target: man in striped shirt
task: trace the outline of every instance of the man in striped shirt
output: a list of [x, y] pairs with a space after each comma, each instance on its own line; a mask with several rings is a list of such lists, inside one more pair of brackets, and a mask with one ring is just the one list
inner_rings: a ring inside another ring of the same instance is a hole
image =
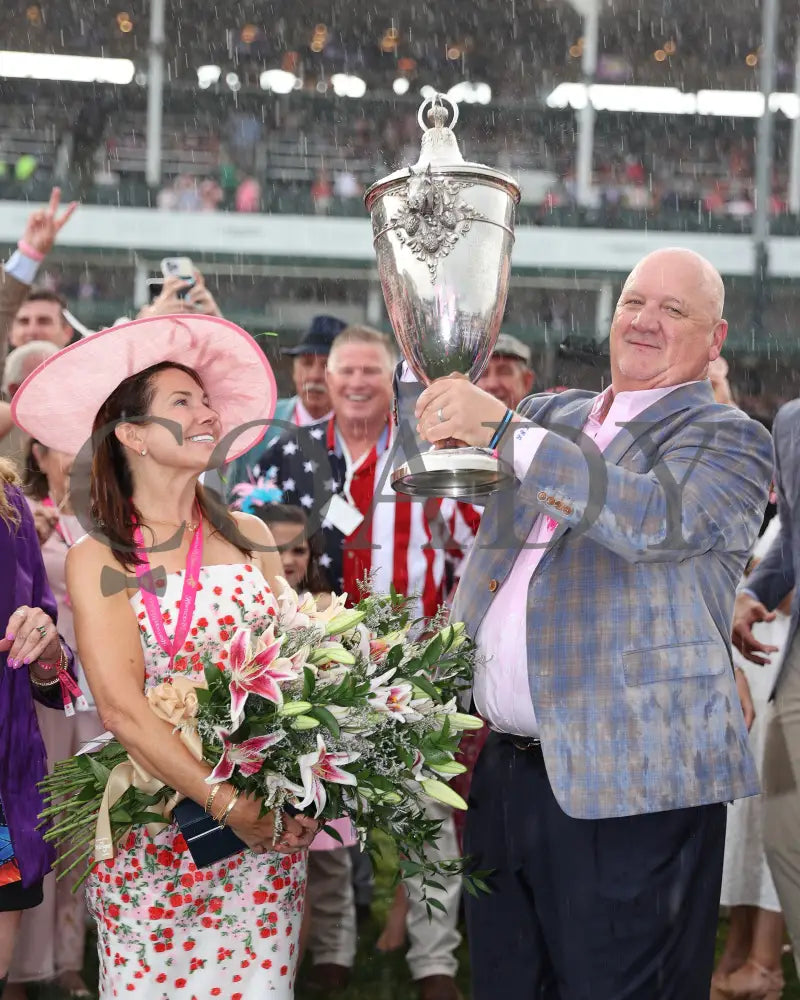
[[[416, 595], [415, 616], [432, 616], [457, 581], [460, 566], [477, 529], [477, 516], [471, 507], [440, 499], [415, 502], [391, 490], [391, 472], [400, 459], [399, 438], [391, 418], [395, 356], [393, 344], [384, 334], [363, 326], [346, 327], [333, 341], [325, 374], [334, 415], [329, 419], [287, 432], [267, 449], [255, 473], [273, 480], [284, 493], [284, 502], [305, 508], [311, 531], [322, 528], [325, 550], [321, 561], [335, 590], [347, 592], [352, 602], [359, 600], [359, 585], [368, 576], [375, 592], [387, 592], [392, 584], [399, 593]], [[437, 896], [446, 910], [430, 922], [412, 882], [407, 925], [410, 947], [407, 958], [421, 1000], [460, 1000], [454, 977], [457, 968], [459, 879], [451, 879]], [[309, 893], [313, 911], [342, 913], [323, 941], [311, 930], [315, 985], [323, 989], [346, 985], [355, 954], [355, 914], [349, 882], [349, 858], [345, 850], [324, 851], [325, 874], [310, 872]], [[430, 816], [444, 823], [437, 849], [442, 859], [457, 857], [458, 849], [451, 810], [432, 804]], [[320, 851], [311, 858], [318, 864]]]
[[376, 592], [387, 592], [392, 584], [399, 593], [417, 595], [416, 615], [432, 616], [449, 596], [477, 527], [478, 517], [471, 507], [448, 500], [412, 501], [391, 489], [391, 472], [399, 460], [399, 439], [391, 420], [392, 378], [395, 362], [393, 346], [384, 334], [366, 327], [351, 326], [335, 337], [328, 362], [327, 379], [334, 416], [284, 434], [268, 448], [258, 463], [258, 474], [274, 481], [283, 492], [284, 502], [304, 507], [312, 530], [322, 528], [325, 551], [322, 562], [334, 589], [347, 592], [353, 602], [359, 600], [359, 585], [368, 575]]

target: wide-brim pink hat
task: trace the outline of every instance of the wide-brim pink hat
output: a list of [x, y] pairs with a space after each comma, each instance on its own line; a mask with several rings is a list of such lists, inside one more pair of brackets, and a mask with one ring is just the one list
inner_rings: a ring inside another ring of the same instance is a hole
[[[47, 447], [77, 455], [91, 439], [94, 420], [103, 403], [125, 379], [157, 364], [171, 360], [194, 370], [202, 380], [211, 405], [219, 414], [223, 439], [230, 442], [224, 460], [230, 461], [256, 445], [266, 432], [277, 401], [276, 381], [268, 360], [251, 335], [231, 322], [207, 315], [170, 315], [135, 320], [93, 333], [45, 360], [23, 383], [12, 398], [11, 417], [20, 428]], [[254, 421], [260, 422], [236, 434], [237, 429]]]

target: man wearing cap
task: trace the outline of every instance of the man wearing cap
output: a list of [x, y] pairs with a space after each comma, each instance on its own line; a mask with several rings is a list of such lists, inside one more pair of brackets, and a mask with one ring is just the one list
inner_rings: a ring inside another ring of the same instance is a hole
[[530, 367], [531, 357], [531, 349], [515, 336], [502, 333], [499, 337], [486, 369], [477, 383], [479, 387], [505, 404], [508, 408], [515, 410], [524, 398], [531, 394], [535, 374]]
[[303, 427], [331, 416], [331, 404], [325, 377], [325, 368], [333, 339], [347, 324], [333, 316], [321, 315], [313, 318], [310, 328], [300, 342], [295, 347], [282, 349], [282, 354], [293, 358], [292, 376], [296, 392], [294, 396], [278, 400], [273, 418], [273, 424], [258, 445], [229, 465], [226, 471], [226, 484], [229, 497], [234, 486], [251, 481], [252, 471], [268, 446], [280, 436], [288, 424]]

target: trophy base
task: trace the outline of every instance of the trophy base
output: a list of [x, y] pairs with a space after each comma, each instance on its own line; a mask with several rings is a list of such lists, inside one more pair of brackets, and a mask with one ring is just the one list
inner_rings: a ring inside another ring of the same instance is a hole
[[487, 497], [496, 492], [512, 487], [516, 480], [512, 469], [486, 449], [463, 446], [445, 449], [431, 449], [402, 464], [392, 473], [391, 484], [395, 491], [409, 496], [463, 499]]

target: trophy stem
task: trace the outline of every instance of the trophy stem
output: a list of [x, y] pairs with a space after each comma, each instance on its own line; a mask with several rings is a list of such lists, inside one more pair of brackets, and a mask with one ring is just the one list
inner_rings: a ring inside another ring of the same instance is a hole
[[433, 448], [400, 465], [393, 471], [391, 483], [394, 491], [413, 497], [440, 497], [469, 500], [485, 499], [500, 490], [512, 488], [517, 480], [511, 467], [487, 449], [461, 446], [455, 448], [441, 449]]

